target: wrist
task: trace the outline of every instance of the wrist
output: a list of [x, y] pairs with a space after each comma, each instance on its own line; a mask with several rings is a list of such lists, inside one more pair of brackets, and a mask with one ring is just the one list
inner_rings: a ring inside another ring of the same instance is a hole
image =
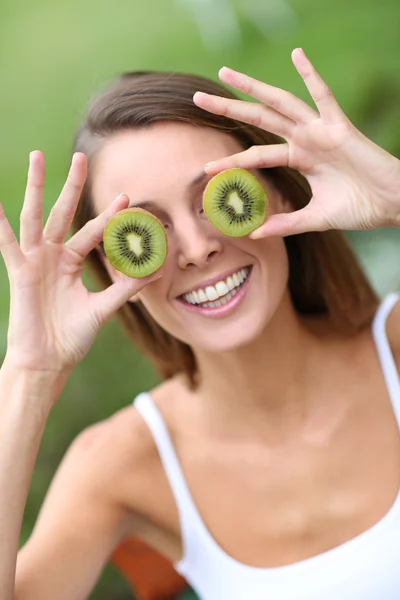
[[6, 353], [1, 367], [1, 371], [5, 371], [10, 374], [18, 374], [22, 377], [31, 379], [33, 382], [52, 381], [67, 379], [73, 368], [44, 368], [27, 366], [14, 357], [10, 353]]
[[392, 162], [389, 171], [389, 175], [387, 179], [386, 186], [383, 192], [383, 201], [387, 209], [386, 219], [382, 225], [386, 227], [400, 227], [400, 160], [391, 155]]
[[40, 370], [24, 368], [16, 364], [10, 357], [6, 356], [1, 367], [0, 374], [0, 403], [4, 395], [9, 397], [9, 391], [13, 390], [12, 396], [16, 392], [23, 402], [42, 408], [45, 415], [48, 414], [58, 399], [69, 377], [70, 371]]
[[400, 160], [396, 158], [397, 174], [397, 187], [396, 191], [395, 191], [398, 209], [397, 212], [397, 216], [395, 220], [395, 225], [396, 227], [400, 227]]

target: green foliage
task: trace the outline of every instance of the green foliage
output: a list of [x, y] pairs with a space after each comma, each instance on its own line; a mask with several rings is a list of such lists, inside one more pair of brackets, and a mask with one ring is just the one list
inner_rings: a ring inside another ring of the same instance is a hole
[[[332, 89], [347, 114], [371, 139], [400, 155], [400, 82], [398, 64], [400, 50], [398, 0], [338, 0], [334, 2], [309, 0], [291, 0], [292, 18], [275, 23], [276, 14], [268, 13], [268, 2], [257, 3], [267, 8], [258, 23], [251, 19], [248, 8], [256, 3], [239, 0], [231, 3], [238, 20], [240, 35], [233, 44], [221, 34], [226, 22], [210, 15], [211, 3], [205, 3], [206, 9], [198, 11], [198, 20], [210, 34], [212, 23], [218, 25], [214, 39], [201, 34], [192, 12], [194, 1], [151, 0], [144, 2], [121, 0], [117, 3], [88, 1], [61, 3], [39, 0], [33, 3], [3, 0], [0, 17], [1, 124], [0, 169], [0, 195], [11, 223], [17, 229], [24, 190], [29, 150], [39, 148], [45, 152], [47, 163], [45, 210], [47, 214], [63, 184], [69, 161], [72, 137], [86, 103], [112, 77], [122, 71], [145, 69], [190, 71], [216, 78], [219, 66], [226, 64], [291, 91], [309, 101], [304, 85], [290, 63], [290, 51], [297, 46], [303, 46]], [[145, 360], [139, 356], [112, 321], [101, 333], [89, 355], [74, 372], [60, 401], [49, 419], [33, 478], [23, 525], [22, 542], [29, 536], [48, 485], [64, 452], [77, 433], [92, 423], [105, 418], [131, 401], [137, 393], [152, 386], [157, 378]], [[400, 261], [392, 259], [399, 252], [400, 238], [398, 230], [352, 234], [351, 239], [358, 249], [365, 266], [379, 290], [383, 292], [400, 279]], [[96, 600], [129, 597], [128, 589], [112, 569], [107, 569], [92, 596]], [[5, 353], [8, 312], [8, 286], [5, 268], [0, 264], [0, 358]], [[219, 1], [213, 0], [214, 10]]]

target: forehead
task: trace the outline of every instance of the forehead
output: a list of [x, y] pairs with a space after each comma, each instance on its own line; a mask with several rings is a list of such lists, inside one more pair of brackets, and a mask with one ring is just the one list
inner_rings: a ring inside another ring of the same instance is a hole
[[188, 183], [202, 171], [205, 163], [243, 150], [238, 141], [230, 135], [211, 128], [191, 126], [187, 124], [162, 122], [141, 129], [124, 131], [113, 136], [106, 140], [95, 161], [92, 174], [92, 187], [94, 201], [98, 210], [103, 210], [119, 193], [126, 192], [132, 200], [150, 196], [156, 197], [167, 194], [173, 190], [177, 192], [186, 187]]

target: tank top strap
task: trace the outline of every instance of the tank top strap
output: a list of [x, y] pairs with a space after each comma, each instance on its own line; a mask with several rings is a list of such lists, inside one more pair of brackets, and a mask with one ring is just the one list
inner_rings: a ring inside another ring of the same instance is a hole
[[372, 325], [372, 332], [386, 384], [396, 418], [400, 429], [400, 377], [394, 357], [390, 347], [386, 331], [386, 322], [388, 316], [397, 302], [400, 301], [400, 292], [394, 292], [387, 295], [381, 303], [374, 317]]
[[164, 469], [176, 503], [179, 515], [184, 555], [186, 555], [191, 545], [191, 539], [193, 536], [193, 528], [198, 529], [197, 525], [202, 529], [202, 522], [190, 492], [166, 424], [162, 415], [149, 393], [143, 392], [138, 395], [134, 401], [134, 405], [140, 413], [147, 424], [153, 436]]

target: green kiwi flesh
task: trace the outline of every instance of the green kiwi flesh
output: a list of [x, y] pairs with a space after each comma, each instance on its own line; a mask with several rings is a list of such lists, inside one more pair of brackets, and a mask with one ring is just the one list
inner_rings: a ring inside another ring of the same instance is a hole
[[150, 275], [159, 269], [164, 262], [167, 255], [167, 240], [164, 228], [159, 220], [151, 214], [141, 208], [129, 208], [118, 212], [108, 221], [103, 234], [104, 251], [111, 264], [119, 271], [132, 278], [141, 278]]
[[203, 208], [209, 221], [220, 231], [227, 236], [236, 237], [246, 236], [263, 224], [265, 220], [268, 201], [264, 188], [256, 178], [248, 171], [238, 168], [233, 168], [221, 172], [211, 179], [206, 187], [203, 197]]

